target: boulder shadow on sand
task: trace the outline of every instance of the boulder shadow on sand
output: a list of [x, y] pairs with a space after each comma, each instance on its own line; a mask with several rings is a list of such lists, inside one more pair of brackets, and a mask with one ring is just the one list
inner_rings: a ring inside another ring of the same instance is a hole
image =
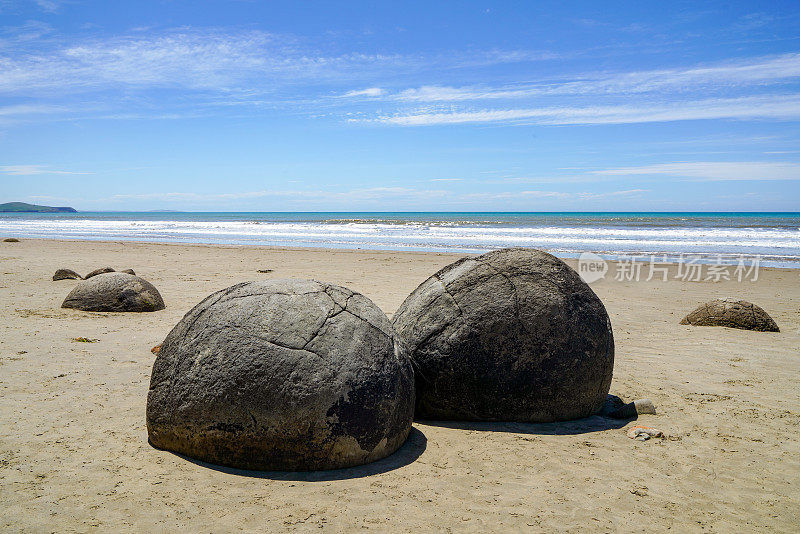
[[503, 432], [520, 434], [543, 435], [581, 435], [623, 428], [632, 421], [637, 419], [639, 415], [633, 415], [626, 417], [613, 417], [609, 414], [625, 404], [618, 396], [609, 394], [600, 411], [590, 416], [571, 420], [541, 423], [520, 422], [508, 421], [501, 422], [479, 421], [452, 421], [417, 419], [418, 424], [446, 428], [490, 432]]
[[265, 471], [241, 469], [214, 464], [195, 459], [179, 453], [174, 454], [196, 465], [216, 471], [232, 475], [261, 479], [318, 482], [355, 479], [368, 477], [385, 473], [410, 465], [424, 453], [427, 447], [427, 437], [420, 429], [412, 427], [405, 442], [398, 450], [388, 456], [370, 463], [344, 468], [326, 470], [304, 471]]

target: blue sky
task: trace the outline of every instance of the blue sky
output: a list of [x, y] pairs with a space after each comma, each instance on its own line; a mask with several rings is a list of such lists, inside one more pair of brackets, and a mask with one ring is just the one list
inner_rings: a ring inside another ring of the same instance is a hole
[[302, 2], [210, 1], [120, 2], [72, 0], [0, 1], [0, 202], [15, 200], [102, 210], [349, 211], [617, 211], [800, 211], [800, 2]]

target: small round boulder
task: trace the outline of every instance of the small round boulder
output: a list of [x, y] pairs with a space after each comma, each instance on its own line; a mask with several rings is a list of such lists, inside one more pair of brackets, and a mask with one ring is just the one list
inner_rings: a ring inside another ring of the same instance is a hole
[[114, 268], [109, 267], [105, 267], [103, 268], [99, 268], [92, 271], [85, 275], [84, 279], [88, 279], [98, 275], [101, 274], [115, 272]]
[[760, 307], [747, 301], [727, 298], [729, 299], [716, 299], [701, 305], [681, 320], [680, 324], [684, 325], [705, 326], [719, 326], [758, 331], [779, 332], [779, 328], [775, 321]]
[[415, 369], [417, 392], [416, 416], [429, 419], [491, 421], [550, 422], [585, 417], [598, 412], [604, 404], [612, 380], [614, 348], [611, 324], [602, 302], [576, 272], [556, 257], [538, 250], [514, 248], [462, 259], [444, 268], [421, 284], [405, 301], [394, 316], [393, 324], [407, 346]]
[[88, 311], [117, 312], [150, 312], [165, 309], [164, 302], [158, 290], [150, 283], [139, 277], [124, 273], [112, 272], [97, 275], [88, 280], [84, 280], [74, 287], [62, 304], [61, 308], [73, 308]]
[[147, 403], [147, 427], [151, 445], [211, 463], [244, 469], [302, 471], [342, 468], [367, 463], [387, 456], [402, 446], [411, 429], [414, 405], [414, 383], [412, 366], [385, 314], [366, 297], [341, 287], [309, 280], [283, 280], [244, 282], [213, 294], [189, 311], [164, 340], [154, 363]]
[[66, 269], [62, 268], [63, 269], [57, 269], [52, 278], [53, 281], [68, 279], [81, 279], [82, 277], [76, 272], [70, 269]]

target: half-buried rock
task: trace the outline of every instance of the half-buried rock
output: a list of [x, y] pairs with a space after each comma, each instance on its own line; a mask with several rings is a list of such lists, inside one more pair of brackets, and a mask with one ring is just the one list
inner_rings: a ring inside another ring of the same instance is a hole
[[92, 271], [85, 275], [84, 279], [88, 279], [98, 275], [101, 274], [115, 272], [114, 268], [109, 267], [105, 267], [103, 268], [99, 268]]
[[605, 402], [612, 378], [614, 349], [611, 325], [603, 304], [576, 272], [556, 257], [537, 250], [516, 248], [499, 250], [476, 257], [465, 258], [446, 267], [421, 284], [404, 302], [394, 316], [394, 326], [408, 348], [415, 370], [417, 390], [417, 416], [426, 419], [548, 422], [586, 417], [599, 411]]
[[412, 366], [386, 315], [366, 297], [341, 287], [309, 280], [281, 280], [242, 283], [213, 294], [189, 311], [164, 340], [153, 367], [147, 405], [147, 422], [150, 444], [200, 460], [243, 469], [305, 471], [348, 467], [381, 459], [401, 447], [410, 432], [414, 406], [414, 387]]
[[149, 312], [165, 309], [162, 297], [154, 286], [142, 278], [125, 273], [113, 272], [100, 274], [81, 282], [73, 288], [62, 304], [61, 308], [73, 308], [88, 311], [117, 312]]
[[683, 318], [680, 324], [684, 325], [705, 326], [720, 326], [741, 329], [760, 331], [779, 332], [779, 327], [771, 317], [761, 307], [746, 301], [727, 298], [729, 299], [716, 299], [702, 305]]
[[78, 273], [70, 269], [63, 268], [57, 269], [52, 278], [53, 281], [68, 279], [78, 279], [78, 280], [82, 278]]

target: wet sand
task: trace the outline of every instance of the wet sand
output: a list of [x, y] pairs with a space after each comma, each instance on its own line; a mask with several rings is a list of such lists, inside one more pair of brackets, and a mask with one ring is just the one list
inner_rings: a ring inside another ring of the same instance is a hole
[[[616, 358], [611, 393], [628, 400], [651, 397], [660, 413], [631, 422], [599, 418], [550, 425], [417, 422], [409, 442], [396, 454], [374, 464], [340, 471], [305, 473], [257, 473], [218, 468], [148, 446], [144, 410], [153, 356], [150, 352], [188, 310], [208, 294], [241, 281], [283, 277], [307, 277], [340, 284], [365, 294], [390, 315], [428, 275], [461, 256], [453, 254], [26, 240], [0, 245], [0, 528], [15, 532], [76, 531], [192, 531], [375, 530], [393, 532], [430, 531], [619, 531], [792, 532], [800, 528], [800, 270], [760, 269], [758, 282], [676, 281], [672, 265], [668, 281], [614, 281], [612, 275], [591, 285], [609, 310], [615, 334]], [[83, 273], [107, 265], [119, 270], [132, 268], [159, 289], [168, 307], [163, 311], [139, 314], [95, 313], [61, 309], [60, 303], [77, 281], [50, 281], [54, 271], [62, 266]], [[701, 302], [727, 296], [745, 299], [762, 306], [779, 324], [781, 333], [760, 333], [721, 328], [681, 326], [678, 321]], [[669, 437], [642, 442], [629, 439], [624, 431], [636, 423], [662, 429]], [[74, 342], [77, 336], [100, 340], [93, 343]]]

